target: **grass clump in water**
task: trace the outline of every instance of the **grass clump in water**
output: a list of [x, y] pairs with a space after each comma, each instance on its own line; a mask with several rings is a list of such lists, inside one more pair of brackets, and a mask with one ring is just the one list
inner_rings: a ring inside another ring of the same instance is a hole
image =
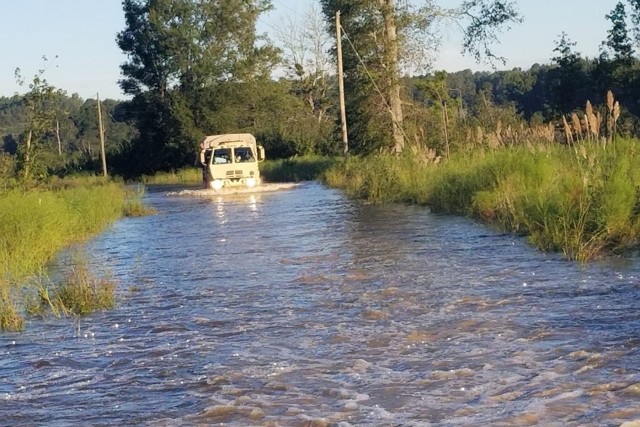
[[144, 185], [134, 185], [127, 188], [126, 199], [123, 211], [124, 215], [128, 217], [137, 217], [156, 214], [157, 210], [144, 204], [142, 198], [145, 192], [145, 188]]
[[107, 277], [100, 277], [93, 273], [87, 262], [76, 257], [73, 266], [59, 281], [53, 282], [42, 274], [33, 277], [19, 285], [0, 284], [0, 330], [18, 332], [24, 328], [25, 316], [45, 317], [49, 314], [59, 317], [64, 316], [84, 316], [94, 312], [115, 308], [117, 302], [116, 295], [117, 283]]
[[78, 315], [86, 315], [92, 312], [115, 308], [116, 303], [116, 299], [115, 295], [116, 285], [112, 280], [95, 276], [89, 269], [86, 263], [83, 262], [73, 267], [61, 282], [54, 286], [51, 296], [48, 301], [54, 312], [59, 313]]
[[98, 277], [90, 269], [86, 261], [80, 259], [60, 281], [53, 283], [41, 277], [35, 278], [36, 282], [27, 287], [23, 296], [25, 313], [35, 316], [45, 316], [49, 311], [57, 317], [68, 315], [84, 316], [93, 312], [115, 308], [116, 302], [116, 283], [110, 279]]
[[22, 331], [24, 327], [24, 318], [16, 301], [10, 294], [11, 290], [6, 283], [0, 283], [0, 330], [4, 331], [17, 332]]

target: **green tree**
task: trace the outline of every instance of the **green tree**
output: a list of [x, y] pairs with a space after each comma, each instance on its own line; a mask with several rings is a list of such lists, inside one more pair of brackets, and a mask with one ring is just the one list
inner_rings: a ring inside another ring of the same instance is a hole
[[634, 51], [632, 42], [627, 27], [627, 19], [626, 8], [622, 2], [618, 2], [613, 10], [605, 16], [611, 22], [612, 26], [608, 33], [606, 41], [603, 42], [603, 47], [602, 54], [604, 58], [609, 58], [609, 51], [613, 52], [613, 58], [615, 61], [628, 62], [633, 58]]
[[[269, 0], [201, 0], [123, 0], [126, 28], [116, 36], [118, 45], [127, 56], [127, 62], [120, 67], [125, 78], [120, 82], [123, 91], [134, 96], [129, 108], [141, 134], [123, 149], [136, 157], [136, 162], [128, 165], [136, 173], [147, 173], [155, 170], [177, 168], [193, 162], [195, 145], [202, 135], [220, 132], [222, 127], [240, 129], [242, 123], [230, 123], [218, 128], [210, 128], [210, 116], [218, 114], [223, 99], [213, 105], [209, 103], [214, 93], [227, 93], [233, 99], [233, 89], [238, 87], [238, 83], [246, 84], [269, 79], [270, 71], [277, 60], [277, 51], [263, 38], [255, 33], [257, 18], [272, 7]], [[221, 90], [225, 85], [230, 91]]]
[[0, 135], [13, 134], [21, 134], [26, 126], [26, 118], [24, 112], [24, 105], [22, 96], [16, 94], [11, 97], [0, 97]]
[[586, 101], [585, 94], [585, 89], [588, 81], [580, 54], [574, 51], [576, 43], [571, 41], [564, 31], [557, 42], [554, 51], [557, 54], [552, 59], [556, 66], [551, 72], [551, 91], [553, 95], [553, 100], [551, 100], [556, 115], [566, 114], [569, 113], [577, 107], [582, 107]]
[[[24, 131], [20, 136], [17, 151], [17, 159], [16, 168], [20, 178], [26, 181], [45, 179], [48, 173], [46, 163], [42, 157], [48, 139], [52, 134], [55, 124], [56, 115], [63, 92], [50, 85], [43, 77], [45, 69], [40, 69], [29, 85], [29, 91], [23, 96], [24, 109], [26, 124]], [[15, 76], [20, 85], [24, 84], [20, 69], [16, 69]]]
[[466, 26], [463, 50], [477, 58], [499, 59], [489, 46], [496, 40], [496, 33], [503, 25], [520, 19], [511, 1], [477, 0], [465, 1], [456, 9], [444, 9], [431, 2], [419, 9], [406, 0], [397, 3], [393, 0], [322, 0], [323, 13], [331, 28], [331, 33], [335, 34], [335, 13], [341, 11], [341, 24], [346, 34], [348, 45], [343, 51], [347, 116], [351, 136], [350, 143], [356, 152], [366, 152], [384, 147], [397, 153], [403, 150], [405, 143], [405, 128], [402, 95], [405, 91], [401, 85], [400, 72], [411, 68], [410, 59], [425, 55], [416, 54], [415, 47], [433, 50], [433, 46], [415, 43], [417, 39], [431, 40], [438, 35], [434, 33], [435, 24], [445, 19], [454, 21]]
[[[433, 144], [431, 144], [439, 153], [443, 153], [445, 158], [449, 159], [451, 150], [453, 124], [456, 118], [456, 113], [460, 110], [462, 99], [457, 91], [449, 88], [447, 81], [447, 73], [443, 71], [434, 73], [433, 78], [423, 79], [416, 83], [416, 88], [424, 94], [431, 114], [435, 118], [433, 127], [439, 131]], [[454, 93], [459, 97], [453, 97]]]
[[640, 0], [627, 0], [629, 5], [631, 8], [631, 21], [633, 25], [633, 30], [635, 42], [636, 46], [640, 45]]

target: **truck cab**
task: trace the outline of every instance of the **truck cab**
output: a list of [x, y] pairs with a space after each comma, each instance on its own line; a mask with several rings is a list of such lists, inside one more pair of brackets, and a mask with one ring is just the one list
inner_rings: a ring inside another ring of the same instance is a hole
[[204, 187], [218, 190], [228, 187], [245, 187], [250, 188], [260, 185], [261, 181], [258, 163], [265, 159], [265, 153], [263, 147], [258, 145], [255, 138], [252, 134], [246, 133], [242, 134], [229, 134], [206, 136], [200, 145], [199, 161], [202, 167]]

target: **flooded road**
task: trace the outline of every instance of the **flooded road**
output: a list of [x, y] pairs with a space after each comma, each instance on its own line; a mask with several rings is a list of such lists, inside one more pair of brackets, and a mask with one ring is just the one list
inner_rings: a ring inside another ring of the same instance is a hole
[[265, 194], [241, 194], [204, 198], [169, 195], [175, 188], [151, 188], [145, 199], [158, 210], [158, 215], [122, 220], [85, 247], [97, 269], [110, 273], [119, 283], [119, 304], [116, 310], [88, 316], [74, 323], [72, 319], [33, 320], [22, 334], [0, 334], [0, 425], [180, 426], [185, 425], [263, 426], [617, 426], [640, 417], [640, 265], [638, 259], [581, 266], [555, 255], [538, 253], [523, 240], [456, 217], [434, 215], [420, 207], [367, 205], [317, 184], [308, 184]]

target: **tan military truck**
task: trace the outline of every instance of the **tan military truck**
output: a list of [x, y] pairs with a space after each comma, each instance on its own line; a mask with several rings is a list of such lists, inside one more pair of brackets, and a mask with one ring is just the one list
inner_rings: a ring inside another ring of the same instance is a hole
[[199, 161], [202, 167], [204, 187], [218, 190], [228, 187], [255, 187], [261, 183], [258, 163], [265, 159], [264, 147], [258, 145], [253, 134], [243, 133], [241, 134], [229, 134], [206, 136], [200, 145]]

